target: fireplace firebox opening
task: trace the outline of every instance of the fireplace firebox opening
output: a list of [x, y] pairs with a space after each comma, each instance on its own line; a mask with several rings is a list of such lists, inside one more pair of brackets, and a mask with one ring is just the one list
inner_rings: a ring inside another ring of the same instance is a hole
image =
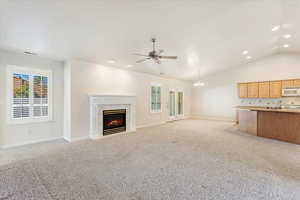
[[117, 110], [104, 110], [103, 113], [103, 136], [121, 132], [125, 132], [126, 130], [126, 109], [119, 109]]

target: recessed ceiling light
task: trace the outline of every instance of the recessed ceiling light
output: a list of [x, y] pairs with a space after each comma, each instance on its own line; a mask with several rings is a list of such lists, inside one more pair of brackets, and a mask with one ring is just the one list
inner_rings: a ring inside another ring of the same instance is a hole
[[289, 44], [284, 44], [283, 46], [284, 48], [288, 48], [289, 46]]
[[279, 30], [280, 28], [280, 26], [274, 26], [272, 29], [273, 32]]
[[133, 65], [128, 65], [125, 67], [129, 68], [133, 67]]
[[245, 57], [249, 60], [250, 59], [252, 59], [252, 57], [250, 56]]
[[107, 62], [111, 64], [113, 64], [117, 62], [114, 60], [108, 60]]
[[248, 53], [248, 51], [246, 49], [244, 52], [243, 50], [243, 55], [249, 54]]
[[291, 38], [291, 35], [290, 34], [287, 34], [283, 36], [288, 39], [289, 38]]

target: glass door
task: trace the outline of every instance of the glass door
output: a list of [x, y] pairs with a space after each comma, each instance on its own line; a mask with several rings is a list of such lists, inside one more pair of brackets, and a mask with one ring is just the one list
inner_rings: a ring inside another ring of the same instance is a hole
[[175, 95], [175, 91], [173, 90], [169, 90], [169, 116], [170, 120], [175, 120], [176, 118], [176, 108], [175, 99], [176, 101]]
[[168, 94], [168, 98], [169, 98], [168, 102], [169, 114], [169, 120], [175, 120], [180, 119], [184, 117], [184, 95], [183, 91], [176, 90], [172, 89], [169, 89]]
[[183, 117], [184, 113], [184, 106], [183, 101], [184, 99], [182, 90], [181, 92], [180, 90], [177, 94], [177, 105], [178, 117]]

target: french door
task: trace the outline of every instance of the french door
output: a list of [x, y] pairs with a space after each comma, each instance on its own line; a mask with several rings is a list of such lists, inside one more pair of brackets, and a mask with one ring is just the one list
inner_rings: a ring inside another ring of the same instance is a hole
[[173, 89], [169, 89], [168, 94], [168, 106], [169, 116], [169, 120], [176, 120], [184, 117], [184, 95], [183, 91], [181, 91]]

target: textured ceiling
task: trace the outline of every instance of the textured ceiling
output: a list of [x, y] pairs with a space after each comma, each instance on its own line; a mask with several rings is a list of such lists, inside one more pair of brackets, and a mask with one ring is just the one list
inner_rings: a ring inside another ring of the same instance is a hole
[[[299, 24], [300, 18], [300, 0], [163, 0], [28, 0], [24, 1], [18, 0], [0, 0], [0, 48], [15, 51], [31, 51], [43, 56], [61, 60], [77, 58], [106, 65], [155, 74], [162, 73], [166, 76], [188, 80], [196, 80], [201, 77], [248, 62], [242, 52], [248, 50], [252, 61], [262, 57], [280, 52], [300, 52], [300, 46]], [[139, 58], [131, 53], [147, 53], [151, 48], [150, 39], [153, 35], [157, 37], [159, 48], [164, 49], [166, 55], [177, 55], [180, 59], [164, 61], [160, 66], [151, 62], [142, 64], [134, 64]], [[278, 32], [270, 30], [277, 25], [282, 25]], [[117, 62], [113, 65], [106, 62], [112, 58]], [[282, 36], [286, 34], [292, 34], [291, 38], [287, 39]], [[282, 48], [282, 44], [290, 44], [290, 48]], [[130, 64], [134, 67], [126, 68]]]

